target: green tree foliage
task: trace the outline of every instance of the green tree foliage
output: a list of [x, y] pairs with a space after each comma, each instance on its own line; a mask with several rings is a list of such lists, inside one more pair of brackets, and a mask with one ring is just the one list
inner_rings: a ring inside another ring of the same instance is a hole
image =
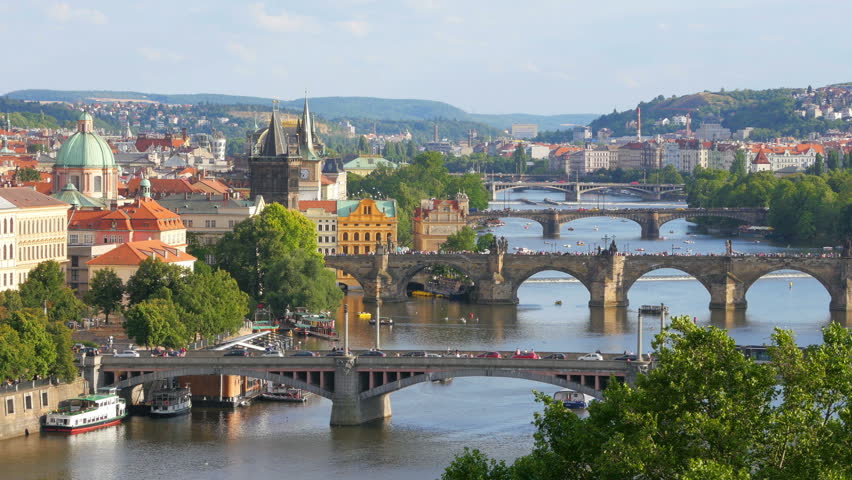
[[535, 450], [508, 467], [508, 475], [479, 452], [466, 451], [454, 460], [442, 478], [448, 480], [475, 478], [598, 479], [646, 478], [661, 479], [751, 479], [850, 478], [852, 471], [852, 438], [850, 434], [852, 383], [852, 332], [834, 323], [823, 329], [823, 344], [799, 350], [790, 331], [776, 330], [770, 350], [771, 364], [757, 364], [745, 358], [724, 330], [694, 326], [688, 317], [677, 317], [670, 328], [655, 338], [656, 367], [637, 378], [635, 387], [612, 382], [604, 393], [604, 401], [591, 406], [588, 418], [580, 418], [546, 395], [536, 394], [545, 411], [535, 414]]
[[279, 255], [271, 265], [266, 276], [265, 290], [262, 299], [273, 307], [274, 311], [283, 312], [288, 305], [292, 307], [305, 307], [312, 311], [327, 311], [336, 309], [343, 298], [343, 293], [337, 285], [335, 273], [324, 267], [322, 259], [303, 249], [298, 249]]
[[316, 226], [301, 213], [287, 209], [278, 203], [272, 203], [265, 208], [261, 214], [247, 219], [235, 226], [234, 231], [225, 235], [216, 246], [216, 256], [219, 266], [230, 273], [236, 280], [242, 290], [252, 296], [255, 300], [259, 300], [265, 292], [265, 278], [272, 265], [284, 256], [298, 250], [305, 250], [305, 255], [322, 259], [317, 250]]
[[186, 277], [184, 286], [176, 296], [176, 302], [185, 314], [182, 318], [190, 333], [204, 337], [208, 337], [228, 331], [233, 332], [238, 330], [249, 311], [249, 296], [241, 291], [235, 279], [227, 272], [223, 270], [214, 271], [206, 268], [202, 268]]
[[457, 232], [448, 236], [447, 240], [440, 246], [440, 250], [450, 252], [471, 252], [476, 250], [477, 241], [476, 236], [476, 232], [471, 227], [465, 226]]
[[735, 154], [735, 158], [731, 165], [730, 170], [730, 174], [741, 177], [747, 175], [747, 164], [745, 152], [741, 149], [738, 149]]
[[27, 279], [19, 288], [22, 305], [28, 308], [41, 309], [47, 308], [48, 319], [52, 322], [58, 322], [65, 323], [71, 321], [76, 321], [80, 319], [85, 310], [85, 305], [77, 298], [72, 290], [65, 285], [65, 276], [58, 263], [53, 260], [42, 262], [31, 271]]
[[[72, 381], [77, 375], [77, 371], [73, 363], [70, 330], [59, 321], [50, 322], [44, 315], [41, 309], [17, 308], [11, 310], [5, 307], [0, 310], [0, 380], [30, 379], [36, 376], [56, 376], [66, 381]], [[12, 292], [5, 292], [3, 300], [7, 305], [16, 301]]]
[[141, 345], [174, 348], [185, 347], [191, 340], [191, 335], [185, 323], [181, 321], [182, 310], [169, 298], [150, 298], [130, 307], [125, 314], [126, 321], [125, 328], [128, 335]]
[[511, 480], [510, 470], [503, 461], [497, 461], [488, 457], [477, 449], [472, 449], [465, 447], [463, 453], [456, 456], [453, 461], [441, 477], [441, 480]]
[[187, 270], [177, 265], [163, 262], [151, 256], [141, 262], [138, 269], [128, 280], [125, 290], [128, 295], [130, 304], [134, 305], [160, 294], [161, 290], [166, 289], [173, 295], [179, 294], [183, 285], [182, 277], [186, 274]]
[[487, 250], [493, 252], [496, 248], [496, 237], [491, 233], [487, 233], [480, 236], [476, 240], [476, 252], [483, 252]]
[[25, 167], [27, 168], [19, 169], [16, 173], [16, 179], [21, 182], [37, 182], [41, 180], [40, 173], [36, 169], [29, 167]]
[[523, 175], [526, 171], [528, 158], [525, 151], [523, 144], [518, 144], [515, 149], [512, 157], [515, 167], [515, 172], [519, 175]]
[[125, 291], [123, 282], [112, 269], [97, 270], [90, 280], [89, 288], [84, 297], [85, 302], [104, 313], [107, 324], [109, 323], [109, 315], [113, 312], [120, 310], [122, 301]]
[[10, 325], [4, 321], [0, 321], [0, 381], [20, 379], [26, 374], [29, 359], [17, 331]]

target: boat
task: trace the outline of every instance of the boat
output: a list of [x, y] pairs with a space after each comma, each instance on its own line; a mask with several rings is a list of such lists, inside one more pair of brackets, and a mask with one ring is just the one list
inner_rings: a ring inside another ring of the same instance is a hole
[[288, 387], [282, 384], [269, 384], [267, 391], [261, 394], [261, 399], [269, 401], [296, 403], [304, 403], [312, 394], [301, 389]]
[[673, 230], [669, 230], [669, 233], [672, 234], [675, 232]]
[[190, 413], [192, 404], [191, 398], [192, 396], [190, 389], [188, 388], [170, 388], [158, 391], [154, 393], [151, 405], [150, 416], [158, 418], [164, 418], [178, 416]]
[[674, 250], [681, 249], [681, 248], [682, 247], [678, 246], [674, 245], [676, 246], [672, 246], [673, 251]]
[[560, 300], [556, 300], [555, 303], [555, 305], [560, 306], [564, 303]]
[[[395, 323], [394, 322], [391, 318], [387, 317], [381, 317], [380, 320], [380, 325], [387, 325], [391, 326]], [[376, 324], [376, 320], [371, 318], [369, 321], [369, 324], [374, 325]]]
[[525, 198], [521, 198], [518, 200], [522, 203], [529, 205], [537, 205], [537, 202], [532, 201]]
[[572, 227], [567, 227], [567, 229], [565, 230], [570, 231], [574, 231], [574, 228]]
[[127, 414], [126, 404], [125, 400], [119, 397], [115, 388], [104, 388], [99, 390], [98, 394], [75, 397], [60, 402], [57, 410], [49, 413], [43, 418], [42, 429], [47, 432], [59, 432], [73, 435], [120, 424]]
[[599, 229], [597, 225], [596, 225], [593, 227], [594, 231], [598, 231]]
[[337, 336], [335, 329], [335, 322], [334, 318], [325, 313], [312, 313], [305, 311], [304, 307], [297, 307], [297, 310], [290, 321], [293, 325], [296, 332], [305, 336], [312, 335], [319, 336], [325, 338]]
[[498, 219], [488, 219], [485, 221], [485, 225], [489, 227], [500, 227], [505, 226], [505, 223]]
[[684, 240], [684, 242], [682, 243], [689, 244], [693, 244], [695, 243], [694, 240]]
[[581, 246], [585, 245], [583, 241], [578, 241], [577, 240], [576, 245]]
[[546, 204], [553, 205], [560, 205], [559, 202], [557, 202], [548, 198], [546, 198], [542, 201]]
[[569, 409], [586, 409], [597, 400], [592, 396], [571, 390], [567, 389], [562, 389], [554, 394], [553, 398], [557, 401], [561, 401], [564, 406]]
[[372, 318], [372, 314], [369, 312], [358, 312], [357, 316], [358, 316], [359, 319], [366, 319], [368, 320]]
[[641, 248], [636, 248], [635, 250], [640, 252], [644, 252], [645, 250], [646, 249], [639, 247]]

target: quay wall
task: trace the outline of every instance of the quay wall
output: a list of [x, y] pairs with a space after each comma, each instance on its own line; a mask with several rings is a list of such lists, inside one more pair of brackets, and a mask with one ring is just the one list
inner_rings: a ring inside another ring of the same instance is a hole
[[59, 402], [88, 392], [88, 386], [86, 380], [79, 378], [72, 383], [55, 385], [26, 382], [19, 384], [17, 390], [10, 390], [8, 386], [0, 390], [0, 435], [0, 441], [29, 434], [37, 434], [40, 430], [40, 422], [42, 417], [49, 412], [58, 408]]

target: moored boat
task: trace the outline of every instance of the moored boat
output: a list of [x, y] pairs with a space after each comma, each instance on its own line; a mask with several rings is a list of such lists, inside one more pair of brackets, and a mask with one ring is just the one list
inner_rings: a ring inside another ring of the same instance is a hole
[[[392, 319], [388, 317], [381, 317], [380, 320], [380, 325], [387, 325], [392, 326], [394, 323], [393, 319]], [[369, 320], [369, 324], [374, 325], [376, 324], [376, 319], [371, 319]]]
[[312, 394], [296, 388], [290, 388], [282, 384], [276, 385], [270, 384], [267, 391], [261, 394], [262, 400], [294, 403], [304, 403]]
[[178, 416], [190, 413], [192, 404], [191, 397], [191, 392], [189, 388], [172, 388], [163, 390], [154, 393], [151, 405], [150, 416], [155, 417], [162, 418]]
[[566, 408], [571, 409], [585, 409], [589, 407], [590, 404], [598, 400], [592, 396], [571, 390], [567, 389], [562, 389], [554, 394], [554, 400], [561, 401]]
[[123, 420], [127, 413], [125, 400], [118, 396], [114, 389], [101, 389], [99, 394], [76, 397], [60, 402], [58, 410], [46, 414], [42, 424], [42, 429], [47, 432], [59, 432], [73, 435], [111, 426], [118, 425]]

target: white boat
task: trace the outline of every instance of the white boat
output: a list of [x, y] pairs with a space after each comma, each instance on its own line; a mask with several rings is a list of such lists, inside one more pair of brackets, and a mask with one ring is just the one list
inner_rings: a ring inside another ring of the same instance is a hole
[[566, 408], [573, 409], [585, 409], [589, 407], [590, 404], [598, 400], [592, 396], [571, 390], [567, 389], [562, 389], [554, 394], [554, 400], [561, 401]]
[[99, 390], [99, 394], [76, 397], [60, 402], [57, 410], [49, 413], [45, 417], [42, 424], [42, 430], [49, 432], [61, 432], [73, 435], [111, 426], [118, 425], [123, 420], [127, 413], [125, 400], [119, 397], [115, 388]]
[[162, 418], [178, 416], [190, 413], [192, 404], [190, 388], [171, 388], [155, 392], [152, 401], [150, 415], [154, 417]]
[[[391, 319], [393, 318], [385, 317], [381, 317], [380, 320], [380, 325], [387, 325], [392, 326], [395, 322]], [[371, 325], [375, 325], [376, 324], [376, 320], [371, 318], [369, 321], [370, 326]]]
[[262, 400], [295, 403], [304, 403], [312, 394], [296, 388], [290, 388], [282, 384], [275, 385], [269, 384], [268, 390], [261, 395]]

